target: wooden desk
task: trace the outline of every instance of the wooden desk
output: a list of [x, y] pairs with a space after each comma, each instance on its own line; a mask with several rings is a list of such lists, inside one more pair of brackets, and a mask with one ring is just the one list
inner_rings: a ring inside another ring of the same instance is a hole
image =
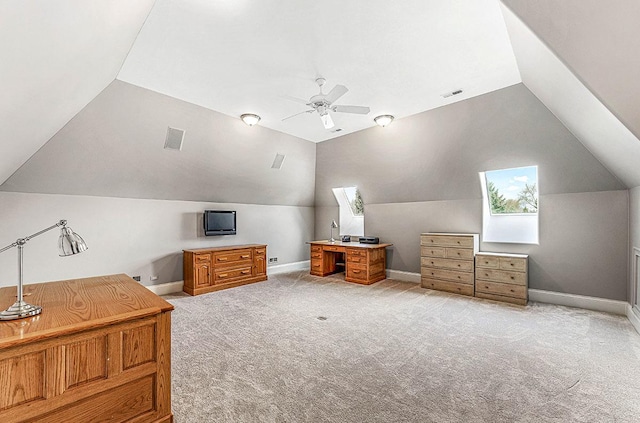
[[[63, 281], [25, 285], [26, 301], [43, 307], [42, 314], [30, 318], [0, 322], [0, 422], [113, 422], [172, 423], [170, 374], [171, 328], [170, 314], [173, 306], [124, 274]], [[0, 287], [0, 308], [5, 309], [15, 301], [16, 287]]]
[[355, 242], [348, 242], [310, 241], [311, 261], [310, 274], [318, 276], [325, 276], [341, 271], [339, 263], [343, 260], [345, 271], [345, 281], [363, 284], [371, 284], [386, 278], [386, 248], [394, 244], [362, 244]]

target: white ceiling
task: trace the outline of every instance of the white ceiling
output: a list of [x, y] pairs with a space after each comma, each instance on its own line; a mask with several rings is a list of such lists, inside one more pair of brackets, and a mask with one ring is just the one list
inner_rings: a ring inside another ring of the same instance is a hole
[[22, 1], [0, 0], [0, 119], [3, 131], [0, 143], [0, 185], [115, 78], [136, 36], [153, 4], [153, 0], [106, 0]]
[[[118, 79], [236, 117], [244, 113], [258, 113], [262, 118], [261, 125], [308, 140], [318, 142], [373, 126], [375, 116], [388, 113], [400, 118], [515, 84], [521, 81], [498, 0], [407, 0], [391, 3], [386, 0], [337, 0], [285, 2], [281, 0], [157, 0], [119, 74]], [[283, 122], [283, 118], [306, 109], [305, 105], [288, 100], [284, 96], [308, 99], [319, 92], [314, 80], [320, 75], [327, 79], [325, 93], [338, 83], [350, 89], [336, 104], [370, 106], [371, 112], [367, 116], [333, 113], [339, 133], [325, 130], [316, 114], [305, 114]], [[464, 94], [445, 100], [440, 95], [461, 88]]]

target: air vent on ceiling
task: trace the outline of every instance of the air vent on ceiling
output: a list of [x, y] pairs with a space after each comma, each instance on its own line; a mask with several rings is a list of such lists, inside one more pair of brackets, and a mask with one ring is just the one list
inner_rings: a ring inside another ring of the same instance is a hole
[[274, 161], [271, 167], [273, 169], [281, 169], [283, 162], [285, 158], [285, 155], [281, 154], [276, 154]]
[[443, 94], [442, 95], [443, 98], [448, 98], [462, 93], [463, 92], [462, 89], [459, 89], [457, 90]]
[[331, 132], [335, 133], [340, 132], [343, 130], [340, 128], [338, 128], [331, 131]]
[[176, 150], [181, 151], [183, 142], [184, 139], [185, 131], [177, 128], [168, 127], [164, 148], [171, 150]]

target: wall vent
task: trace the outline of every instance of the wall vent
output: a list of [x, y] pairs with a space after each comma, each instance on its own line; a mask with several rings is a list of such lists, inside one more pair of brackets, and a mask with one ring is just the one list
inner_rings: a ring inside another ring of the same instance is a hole
[[282, 166], [285, 158], [285, 155], [281, 154], [277, 153], [279, 154], [276, 154], [275, 158], [271, 167], [273, 169], [281, 169]]
[[454, 90], [454, 91], [443, 94], [442, 95], [443, 98], [448, 98], [462, 93], [463, 92], [462, 89], [457, 89], [459, 90]]
[[164, 149], [175, 150], [181, 151], [184, 138], [185, 132], [184, 130], [170, 127], [168, 127], [165, 142]]

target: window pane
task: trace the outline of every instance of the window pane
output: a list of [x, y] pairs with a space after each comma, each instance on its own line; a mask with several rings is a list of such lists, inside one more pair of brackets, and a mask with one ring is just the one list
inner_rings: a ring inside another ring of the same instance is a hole
[[488, 198], [491, 214], [534, 214], [538, 213], [538, 201], [537, 166], [498, 170], [485, 172]]
[[363, 202], [357, 187], [346, 187], [343, 188], [349, 204], [351, 209], [352, 214], [355, 216], [363, 216], [364, 211]]

